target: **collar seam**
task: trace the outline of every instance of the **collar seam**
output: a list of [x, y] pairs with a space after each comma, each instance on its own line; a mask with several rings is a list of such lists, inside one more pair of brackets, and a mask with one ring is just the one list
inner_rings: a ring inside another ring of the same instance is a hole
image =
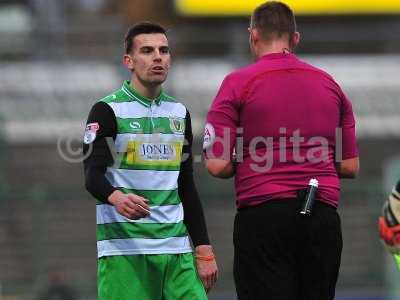
[[147, 107], [151, 106], [150, 105], [150, 104], [145, 102], [141, 99], [140, 99], [137, 97], [124, 86], [122, 87], [124, 88], [122, 88], [125, 93], [132, 99]]
[[155, 102], [157, 106], [161, 105], [162, 97], [164, 96], [162, 90], [159, 96], [153, 100], [145, 100], [141, 99], [129, 90], [125, 85], [122, 86], [122, 90], [131, 98], [132, 98], [137, 101], [143, 105], [147, 107], [149, 107], [151, 106], [151, 102]]

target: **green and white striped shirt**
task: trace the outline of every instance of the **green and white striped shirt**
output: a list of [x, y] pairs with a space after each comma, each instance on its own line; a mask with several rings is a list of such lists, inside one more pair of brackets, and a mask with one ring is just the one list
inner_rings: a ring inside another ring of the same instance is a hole
[[110, 184], [123, 192], [137, 194], [149, 200], [151, 214], [147, 217], [136, 220], [131, 220], [119, 214], [113, 206], [99, 201], [97, 205], [97, 237], [98, 257], [116, 255], [155, 254], [171, 254], [192, 252], [186, 228], [183, 222], [184, 214], [182, 204], [178, 194], [178, 179], [184, 142], [186, 107], [163, 92], [153, 101], [143, 97], [130, 87], [129, 82], [125, 81], [121, 89], [100, 100], [110, 106], [115, 115], [117, 127], [117, 134], [115, 140], [116, 158], [113, 167], [108, 167], [105, 175]]

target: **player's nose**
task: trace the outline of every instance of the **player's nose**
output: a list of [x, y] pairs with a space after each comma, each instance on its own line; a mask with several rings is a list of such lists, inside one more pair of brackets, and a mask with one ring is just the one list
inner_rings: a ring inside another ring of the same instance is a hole
[[159, 50], [155, 50], [157, 51], [154, 51], [154, 58], [153, 56], [154, 61], [161, 61], [161, 54]]

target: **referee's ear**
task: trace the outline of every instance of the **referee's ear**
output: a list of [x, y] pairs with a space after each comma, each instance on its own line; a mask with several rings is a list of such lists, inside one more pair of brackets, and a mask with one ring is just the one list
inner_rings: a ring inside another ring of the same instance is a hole
[[301, 37], [299, 32], [296, 31], [293, 35], [290, 42], [291, 45], [290, 46], [291, 50], [294, 50], [300, 42]]

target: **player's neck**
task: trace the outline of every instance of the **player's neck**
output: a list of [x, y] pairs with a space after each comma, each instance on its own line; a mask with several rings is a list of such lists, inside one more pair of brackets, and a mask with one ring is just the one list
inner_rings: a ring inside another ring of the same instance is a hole
[[140, 95], [151, 100], [155, 99], [160, 95], [162, 88], [161, 84], [146, 84], [138, 80], [136, 76], [133, 76], [130, 83], [131, 87], [135, 89]]
[[290, 51], [290, 47], [287, 41], [285, 40], [276, 40], [266, 43], [260, 43], [257, 48], [256, 53], [256, 57], [257, 59], [269, 54], [278, 53], [289, 53]]

